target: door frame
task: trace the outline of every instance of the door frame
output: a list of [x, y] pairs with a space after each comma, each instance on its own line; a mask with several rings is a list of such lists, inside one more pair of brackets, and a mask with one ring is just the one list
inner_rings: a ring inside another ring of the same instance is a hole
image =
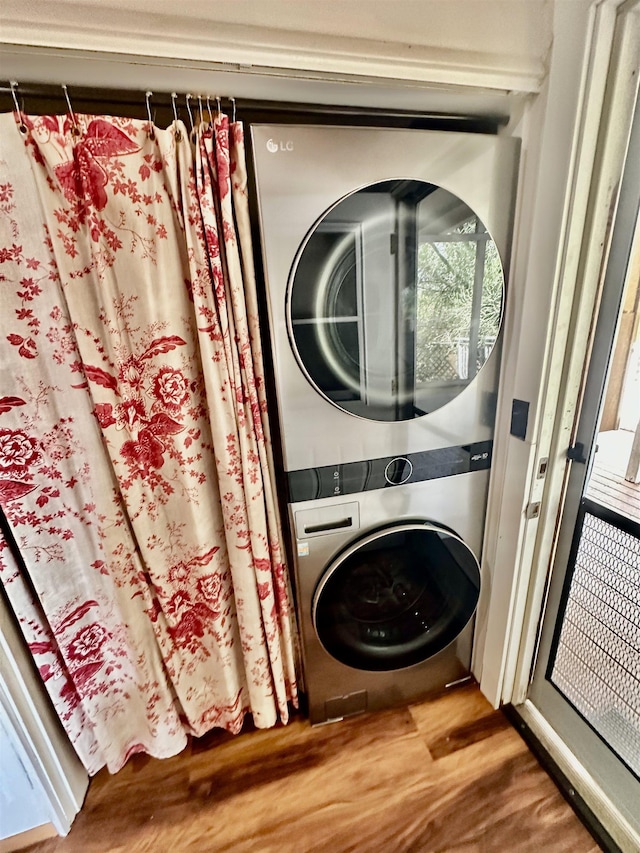
[[[578, 187], [570, 202], [574, 212], [569, 221], [563, 248], [563, 270], [549, 375], [545, 390], [546, 404], [541, 420], [549, 425], [541, 434], [536, 475], [543, 457], [548, 459], [532, 565], [532, 575], [527, 594], [525, 618], [513, 666], [513, 685], [510, 696], [503, 699], [516, 704], [525, 699], [537, 651], [538, 626], [543, 617], [548, 579], [558, 543], [558, 527], [567, 496], [568, 481], [573, 463], [567, 459], [567, 449], [575, 443], [600, 305], [612, 235], [613, 218], [624, 168], [638, 86], [638, 59], [640, 55], [640, 1], [624, 2], [615, 11], [608, 2], [601, 7], [603, 14], [595, 33], [597, 42], [609, 40], [609, 51], [601, 44], [595, 43], [594, 67], [586, 69], [592, 79], [587, 80], [583, 136], [586, 142], [591, 121], [598, 129], [588, 187]], [[585, 180], [585, 160], [592, 153], [584, 150], [576, 160], [576, 178]], [[601, 92], [601, 102], [597, 105], [593, 89], [597, 85]], [[598, 80], [606, 63], [606, 78]]]
[[[572, 784], [586, 789], [592, 812], [598, 816], [611, 836], [623, 850], [640, 850], [640, 825], [636, 817], [639, 785], [636, 773], [616, 752], [596, 727], [550, 678], [566, 603], [571, 588], [579, 545], [583, 538], [583, 521], [585, 512], [635, 536], [640, 525], [634, 521], [624, 521], [605, 507], [598, 507], [595, 499], [585, 497], [585, 488], [592, 473], [604, 395], [610, 373], [613, 347], [619, 326], [625, 288], [633, 275], [640, 244], [640, 106], [636, 100], [636, 114], [608, 252], [603, 270], [603, 288], [597, 309], [596, 326], [588, 365], [585, 371], [583, 401], [577, 414], [575, 436], [584, 446], [585, 464], [569, 465], [565, 502], [558, 530], [558, 539], [553, 569], [545, 598], [545, 610], [539, 633], [538, 651], [526, 705], [537, 710], [536, 723], [542, 716], [555, 731], [556, 736], [575, 752], [576, 769]], [[605, 800], [613, 801], [604, 810]]]
[[[487, 633], [483, 649], [477, 650], [473, 666], [483, 692], [496, 707], [503, 702], [518, 705], [526, 699], [537, 648], [538, 628], [544, 609], [548, 578], [557, 545], [557, 528], [564, 503], [571, 462], [567, 458], [567, 449], [572, 446], [584, 391], [585, 365], [590, 354], [612, 229], [612, 218], [624, 166], [638, 82], [637, 66], [640, 53], [640, 0], [597, 0], [592, 4], [571, 153], [571, 159], [549, 315], [551, 319], [546, 334], [542, 380], [532, 404], [534, 415], [529, 444], [511, 436], [504, 457], [504, 479], [493, 473], [489, 501], [488, 542], [483, 555], [483, 565], [493, 567], [492, 589], [487, 610]], [[507, 470], [527, 470], [521, 507], [515, 507]], [[505, 379], [502, 394], [517, 397], [516, 384]], [[502, 416], [511, 406], [511, 399], [502, 402]]]
[[580, 103], [575, 129], [570, 176], [564, 212], [561, 246], [557, 261], [553, 312], [546, 344], [546, 363], [529, 469], [529, 489], [522, 515], [520, 539], [508, 612], [509, 625], [497, 676], [488, 687], [493, 703], [509, 702], [568, 780], [570, 796], [577, 793], [623, 851], [640, 848], [640, 837], [527, 695], [537, 655], [540, 629], [546, 606], [550, 575], [558, 545], [558, 530], [567, 495], [569, 474], [574, 463], [567, 459], [567, 450], [575, 442], [613, 232], [613, 224], [637, 96], [640, 49], [640, 0], [603, 0], [592, 5], [590, 33], [582, 76]]

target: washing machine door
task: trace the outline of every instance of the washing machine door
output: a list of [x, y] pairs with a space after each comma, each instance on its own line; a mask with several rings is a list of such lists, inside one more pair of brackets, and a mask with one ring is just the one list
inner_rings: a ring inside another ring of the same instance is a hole
[[415, 522], [389, 527], [371, 533], [349, 547], [333, 561], [320, 580], [313, 599], [313, 621], [316, 633], [325, 650], [338, 661], [360, 670], [387, 671], [404, 668], [421, 662], [440, 652], [460, 634], [472, 617], [478, 602], [480, 587], [480, 570], [475, 556], [462, 540], [450, 531], [435, 524]]

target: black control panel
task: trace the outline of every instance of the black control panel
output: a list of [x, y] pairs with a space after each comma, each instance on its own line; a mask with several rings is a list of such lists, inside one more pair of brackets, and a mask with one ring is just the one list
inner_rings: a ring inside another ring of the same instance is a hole
[[292, 503], [357, 493], [452, 476], [490, 468], [493, 442], [485, 441], [465, 445], [356, 462], [298, 470], [288, 472], [288, 500]]

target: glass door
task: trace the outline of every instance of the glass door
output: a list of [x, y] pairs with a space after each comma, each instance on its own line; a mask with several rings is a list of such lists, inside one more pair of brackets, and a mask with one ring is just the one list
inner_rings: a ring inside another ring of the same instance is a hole
[[640, 479], [638, 470], [640, 435], [640, 396], [637, 392], [637, 355], [640, 336], [640, 122], [637, 112], [618, 206], [576, 440], [568, 455], [573, 460], [534, 674], [528, 698], [635, 830], [640, 832], [640, 561]]

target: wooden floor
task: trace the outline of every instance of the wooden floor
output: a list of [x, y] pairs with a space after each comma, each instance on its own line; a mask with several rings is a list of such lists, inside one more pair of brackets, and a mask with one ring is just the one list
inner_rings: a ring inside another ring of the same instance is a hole
[[623, 515], [636, 521], [640, 521], [640, 483], [635, 484], [625, 480], [625, 474], [631, 450], [633, 435], [631, 431], [617, 430], [599, 433], [597, 441], [598, 449], [595, 457], [591, 475], [586, 494], [588, 498]]
[[494, 712], [474, 685], [465, 685], [429, 702], [358, 717], [312, 729], [304, 719], [273, 730], [249, 732], [234, 738], [218, 732], [194, 742], [177, 758], [158, 760], [136, 755], [116, 777], [102, 772], [93, 779], [84, 807], [67, 838], [50, 840], [27, 848], [40, 853], [188, 853], [194, 851], [252, 853], [490, 853], [595, 853], [599, 848], [501, 712]]

